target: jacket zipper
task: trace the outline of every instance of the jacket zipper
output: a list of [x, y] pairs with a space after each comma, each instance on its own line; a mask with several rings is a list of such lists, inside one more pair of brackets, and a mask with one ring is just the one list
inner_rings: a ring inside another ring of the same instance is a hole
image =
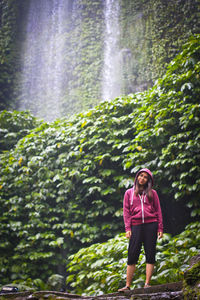
[[143, 203], [144, 197], [139, 194], [139, 197], [141, 201], [142, 217], [142, 223], [144, 223], [144, 212]]

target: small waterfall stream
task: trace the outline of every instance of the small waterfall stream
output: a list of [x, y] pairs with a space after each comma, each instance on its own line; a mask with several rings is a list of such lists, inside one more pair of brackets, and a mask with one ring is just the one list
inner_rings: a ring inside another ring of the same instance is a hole
[[102, 90], [102, 94], [103, 100], [110, 100], [120, 95], [121, 88], [120, 84], [121, 74], [121, 56], [119, 46], [120, 27], [119, 25], [120, 5], [119, 0], [105, 0], [105, 7], [104, 11], [105, 17], [105, 33], [104, 44], [105, 42], [104, 51], [104, 60], [103, 75]]
[[23, 63], [22, 70], [22, 75], [20, 79], [21, 92], [20, 99], [20, 109], [22, 110], [29, 109], [36, 115], [50, 121], [53, 120], [61, 115], [63, 91], [62, 87], [64, 75], [63, 70], [65, 41], [64, 37], [65, 29], [65, 20], [67, 16], [67, 1], [63, 0], [39, 0], [31, 0], [30, 3], [29, 13], [27, 22], [26, 37], [22, 54], [22, 59]]

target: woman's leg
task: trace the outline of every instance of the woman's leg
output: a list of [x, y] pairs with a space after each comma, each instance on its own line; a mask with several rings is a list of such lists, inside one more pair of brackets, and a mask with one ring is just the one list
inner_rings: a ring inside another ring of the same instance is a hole
[[154, 264], [148, 264], [147, 262], [146, 267], [146, 279], [145, 286], [150, 284], [150, 282], [154, 269]]
[[144, 224], [144, 247], [146, 258], [146, 280], [145, 285], [149, 285], [154, 269], [155, 260], [156, 250], [157, 232], [157, 224], [156, 222], [154, 223], [150, 223]]
[[130, 287], [132, 282], [132, 280], [136, 267], [136, 265], [134, 264], [132, 265], [127, 265], [127, 275], [126, 282], [126, 286]]
[[127, 289], [128, 286], [130, 288], [132, 281], [133, 276], [136, 268], [136, 264], [138, 260], [142, 244], [142, 234], [141, 225], [135, 225], [137, 226], [132, 226], [131, 231], [132, 233], [129, 241], [128, 254], [127, 272], [126, 285], [124, 288], [117, 290], [119, 291], [123, 291]]
[[140, 253], [142, 245], [142, 227], [141, 225], [131, 226], [131, 233], [132, 231], [131, 237], [129, 242], [128, 255], [127, 274], [127, 279], [126, 281], [128, 286], [130, 287], [134, 273], [136, 268], [136, 264], [138, 260]]

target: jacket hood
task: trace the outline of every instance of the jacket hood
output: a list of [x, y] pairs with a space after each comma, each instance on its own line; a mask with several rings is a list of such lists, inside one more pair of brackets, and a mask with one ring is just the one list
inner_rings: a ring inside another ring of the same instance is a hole
[[136, 174], [134, 182], [134, 187], [136, 185], [136, 181], [138, 176], [141, 172], [145, 172], [151, 177], [152, 183], [152, 187], [154, 182], [153, 181], [153, 176], [150, 170], [146, 168], [142, 168], [144, 169], [140, 169]]

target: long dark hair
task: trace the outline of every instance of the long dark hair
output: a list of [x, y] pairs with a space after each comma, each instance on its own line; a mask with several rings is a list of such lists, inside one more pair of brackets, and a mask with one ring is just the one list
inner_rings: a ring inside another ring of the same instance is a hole
[[[153, 199], [152, 186], [152, 180], [149, 174], [147, 174], [148, 176], [148, 180], [145, 186], [144, 185], [144, 190], [143, 190], [144, 192], [148, 197], [150, 201]], [[139, 192], [139, 188], [138, 177], [138, 175], [135, 182], [134, 191], [135, 195], [138, 196]]]

